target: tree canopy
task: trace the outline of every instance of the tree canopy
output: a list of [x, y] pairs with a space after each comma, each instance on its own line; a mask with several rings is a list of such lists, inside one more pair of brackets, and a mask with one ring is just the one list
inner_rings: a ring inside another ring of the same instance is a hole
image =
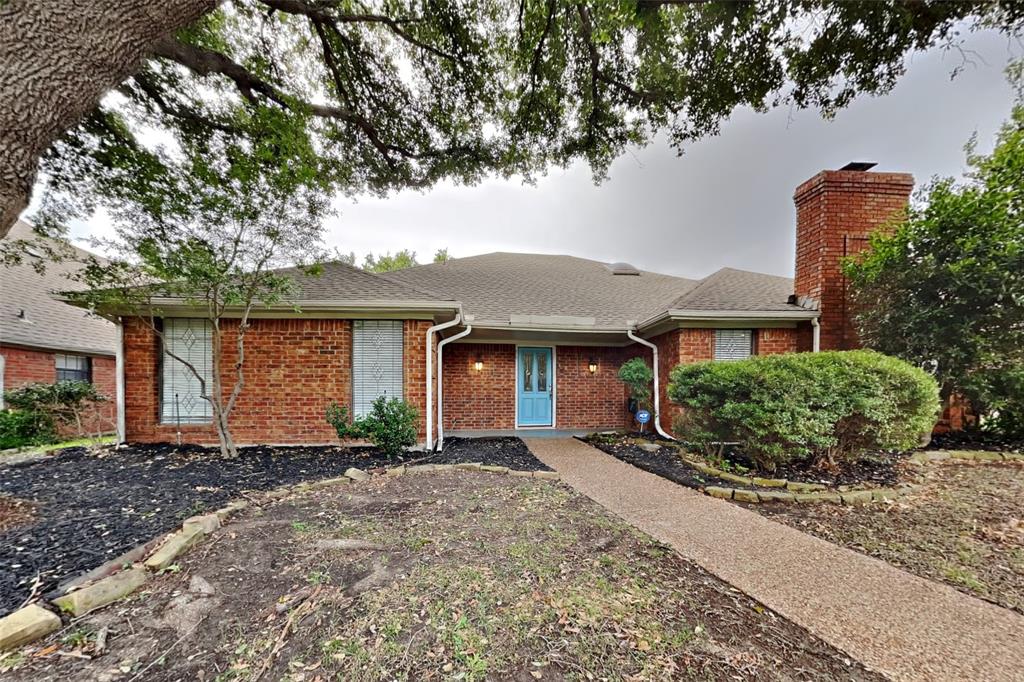
[[991, 25], [1012, 34], [1024, 26], [1024, 6], [1017, 3], [971, 2], [840, 3], [805, 0], [762, 2], [702, 2], [521, 0], [517, 3], [483, 0], [466, 5], [445, 2], [304, 0], [233, 0], [218, 5], [186, 28], [149, 42], [148, 54], [131, 76], [47, 150], [41, 166], [47, 180], [42, 221], [57, 224], [89, 212], [97, 205], [135, 200], [139, 210], [156, 216], [163, 208], [161, 187], [176, 170], [178, 148], [207, 149], [231, 162], [241, 159], [277, 168], [277, 186], [344, 194], [383, 193], [403, 187], [426, 188], [443, 178], [471, 184], [487, 174], [531, 178], [548, 168], [584, 158], [599, 179], [627, 145], [644, 144], [661, 130], [678, 149], [686, 142], [715, 132], [737, 106], [761, 110], [784, 103], [833, 113], [859, 94], [887, 92], [903, 72], [906, 53], [939, 44], [955, 45], [960, 32]]
[[[968, 145], [968, 163], [972, 170], [964, 182], [940, 177], [921, 190], [905, 221], [892, 232], [873, 235], [868, 252], [847, 265], [861, 338], [865, 345], [933, 369], [945, 390], [964, 393], [978, 410], [990, 417], [990, 426], [1006, 433], [1024, 437], [1024, 97], [1020, 98], [998, 136], [994, 150], [989, 156], [977, 153], [974, 139]], [[1024, 86], [1022, 63], [1016, 64], [1012, 72], [1018, 86]]]

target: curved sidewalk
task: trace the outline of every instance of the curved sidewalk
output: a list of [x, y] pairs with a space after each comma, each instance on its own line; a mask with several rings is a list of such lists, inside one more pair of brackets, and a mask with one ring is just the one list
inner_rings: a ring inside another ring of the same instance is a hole
[[888, 564], [779, 524], [731, 503], [706, 496], [635, 468], [575, 439], [526, 439], [527, 444], [537, 457], [560, 473], [562, 480], [647, 533], [664, 542], [724, 580], [878, 672], [899, 680], [1024, 680], [1024, 616], [963, 594], [948, 586], [911, 575]]

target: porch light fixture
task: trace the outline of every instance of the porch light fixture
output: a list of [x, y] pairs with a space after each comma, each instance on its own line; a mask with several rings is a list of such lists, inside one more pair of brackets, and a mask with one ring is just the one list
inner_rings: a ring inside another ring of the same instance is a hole
[[594, 358], [590, 358], [588, 367], [590, 374], [596, 374], [598, 367], [598, 361]]
[[476, 372], [482, 371], [484, 363], [483, 363], [482, 359], [478, 357], [475, 361], [474, 364], [474, 368]]

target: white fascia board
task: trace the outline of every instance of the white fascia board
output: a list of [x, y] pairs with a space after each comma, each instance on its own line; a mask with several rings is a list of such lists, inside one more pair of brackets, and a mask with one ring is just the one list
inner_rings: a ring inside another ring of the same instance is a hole
[[820, 311], [804, 309], [764, 311], [699, 310], [672, 309], [647, 319], [639, 324], [638, 328], [642, 329], [667, 320], [680, 321], [740, 321], [777, 320], [809, 320], [820, 316]]

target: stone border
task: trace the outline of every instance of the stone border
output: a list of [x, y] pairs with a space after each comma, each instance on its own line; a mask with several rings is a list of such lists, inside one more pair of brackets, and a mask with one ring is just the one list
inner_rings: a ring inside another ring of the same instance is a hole
[[[63, 625], [61, 617], [45, 606], [55, 607], [57, 611], [76, 618], [123, 598], [145, 585], [153, 574], [158, 574], [171, 566], [174, 560], [217, 529], [231, 516], [249, 506], [246, 500], [236, 500], [213, 512], [186, 519], [179, 530], [145, 543], [100, 566], [61, 584], [57, 590], [64, 593], [49, 601], [30, 604], [0, 619], [0, 651], [12, 650], [42, 638], [60, 629]], [[521, 477], [555, 480], [560, 478], [558, 472], [548, 471], [512, 470], [507, 467], [484, 465], [480, 463], [401, 465], [384, 470], [386, 477], [448, 471], [483, 471]], [[268, 500], [277, 500], [294, 493], [312, 491], [349, 483], [368, 481], [373, 477], [369, 472], [350, 467], [343, 476], [285, 486], [263, 493]]]
[[703, 489], [704, 493], [716, 498], [756, 504], [773, 502], [794, 503], [829, 503], [847, 505], [860, 505], [875, 501], [894, 499], [916, 491], [920, 487], [912, 484], [905, 484], [896, 488], [859, 489], [842, 492], [835, 490], [826, 490], [807, 493], [799, 493], [781, 490], [754, 490], [709, 486]]
[[996, 462], [1007, 461], [1024, 462], [1024, 454], [995, 452], [991, 451], [950, 450], [919, 451], [910, 456], [909, 461], [916, 464], [924, 464], [953, 459], [975, 461]]

